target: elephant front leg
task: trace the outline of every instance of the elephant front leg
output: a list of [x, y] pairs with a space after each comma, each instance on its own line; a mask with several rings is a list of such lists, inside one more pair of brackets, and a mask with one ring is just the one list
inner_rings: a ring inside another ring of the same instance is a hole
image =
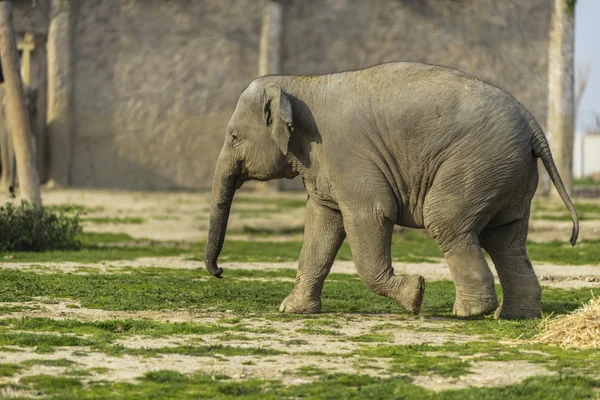
[[281, 304], [280, 311], [290, 313], [317, 313], [321, 311], [321, 294], [324, 282], [335, 259], [337, 253], [345, 237], [342, 217], [339, 212], [320, 205], [313, 200], [309, 198], [306, 208], [304, 238], [298, 266], [297, 275], [293, 291]]
[[424, 289], [424, 277], [415, 275], [407, 276], [395, 275], [391, 260], [391, 241], [394, 223], [392, 222], [393, 218], [387, 217], [384, 208], [378, 202], [375, 205], [361, 210], [350, 209], [344, 213], [346, 228], [354, 262], [361, 280], [375, 293], [391, 298], [397, 301], [405, 308], [415, 314], [419, 313], [423, 299]]

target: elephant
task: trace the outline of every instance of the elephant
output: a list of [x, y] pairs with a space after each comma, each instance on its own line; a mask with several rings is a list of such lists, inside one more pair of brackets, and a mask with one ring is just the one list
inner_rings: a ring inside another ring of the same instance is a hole
[[[541, 288], [526, 251], [526, 241], [532, 200], [538, 184], [537, 158], [541, 160], [573, 220], [571, 244], [576, 244], [579, 228], [578, 215], [558, 172], [546, 138], [540, 126], [526, 108], [508, 93], [475, 77], [448, 67], [408, 62], [391, 62], [359, 70], [316, 76], [264, 76], [253, 80], [241, 94], [226, 129], [225, 140], [217, 161], [212, 187], [209, 228], [204, 261], [207, 271], [220, 278], [224, 270], [216, 264], [223, 244], [234, 193], [246, 181], [302, 177], [307, 193], [304, 236], [293, 290], [281, 304], [280, 311], [290, 313], [320, 313], [323, 285], [343, 241], [347, 238], [358, 275], [371, 291], [397, 301], [410, 312], [419, 313], [424, 294], [424, 277], [395, 275], [391, 260], [391, 241], [394, 225], [425, 229], [434, 239], [443, 253], [455, 286], [454, 317], [472, 317], [495, 313], [496, 318], [536, 318], [541, 316]], [[493, 277], [482, 250], [489, 254], [496, 268], [503, 293], [502, 303], [498, 306]]]

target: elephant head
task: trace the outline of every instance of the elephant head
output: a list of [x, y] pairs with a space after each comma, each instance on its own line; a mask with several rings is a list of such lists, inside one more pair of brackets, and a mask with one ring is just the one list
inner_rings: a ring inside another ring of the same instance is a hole
[[213, 181], [209, 231], [205, 254], [205, 264], [208, 271], [219, 278], [223, 270], [217, 266], [217, 260], [223, 245], [231, 205], [235, 192], [246, 180], [258, 180], [263, 181], [278, 178], [294, 176], [287, 156], [290, 137], [294, 127], [291, 101], [288, 95], [280, 87], [273, 83], [262, 85], [255, 81], [243, 92], [229, 121], [223, 147], [219, 156]]

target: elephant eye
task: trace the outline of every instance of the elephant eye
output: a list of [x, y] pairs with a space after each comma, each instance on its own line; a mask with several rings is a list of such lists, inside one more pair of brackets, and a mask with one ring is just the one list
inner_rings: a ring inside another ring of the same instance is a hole
[[234, 142], [235, 143], [238, 139], [238, 134], [234, 132], [231, 133], [232, 142]]

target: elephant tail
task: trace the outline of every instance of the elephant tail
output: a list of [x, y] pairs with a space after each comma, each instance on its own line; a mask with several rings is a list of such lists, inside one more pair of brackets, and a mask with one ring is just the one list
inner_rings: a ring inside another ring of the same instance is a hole
[[579, 218], [575, 207], [567, 192], [553, 159], [547, 139], [538, 123], [532, 118], [530, 124], [533, 131], [532, 143], [533, 153], [535, 156], [541, 158], [547, 172], [550, 178], [564, 203], [567, 207], [573, 221], [572, 235], [570, 239], [571, 246], [575, 246], [579, 232]]

